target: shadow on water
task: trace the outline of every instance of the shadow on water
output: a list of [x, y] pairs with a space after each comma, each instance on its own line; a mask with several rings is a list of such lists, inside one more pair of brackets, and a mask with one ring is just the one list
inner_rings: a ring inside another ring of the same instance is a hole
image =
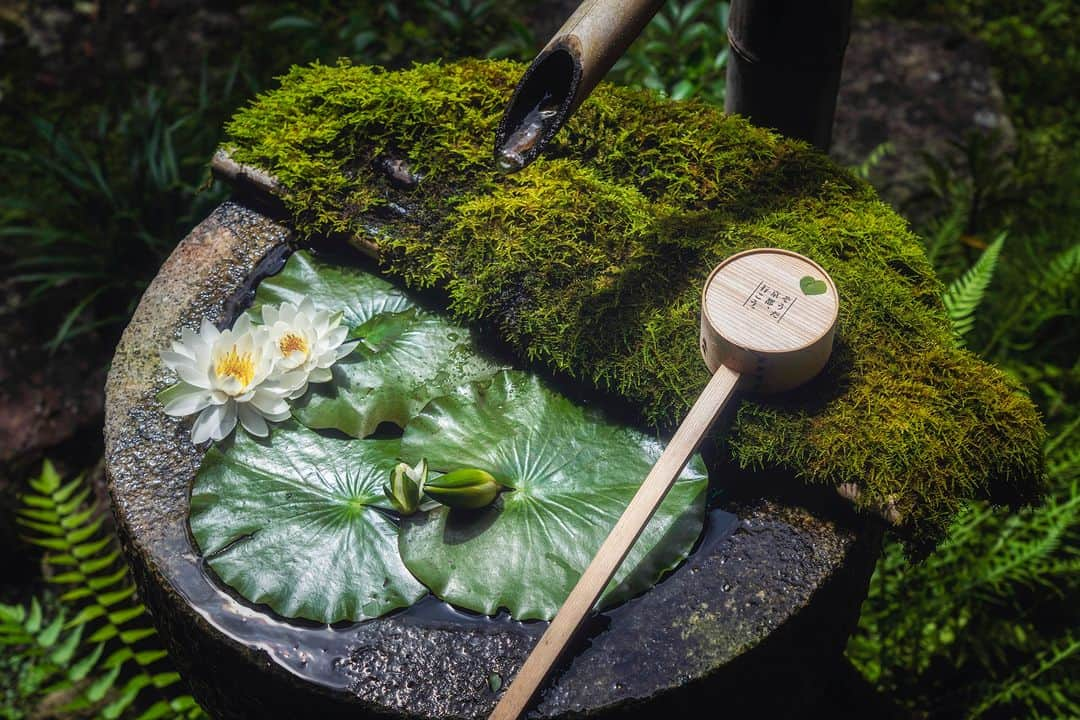
[[[542, 621], [516, 621], [504, 610], [491, 617], [459, 609], [429, 595], [410, 607], [372, 621], [327, 625], [308, 621], [282, 618], [266, 607], [253, 604], [237, 596], [218, 580], [194, 548], [190, 538], [175, 538], [170, 543], [168, 575], [173, 579], [176, 589], [202, 618], [231, 639], [264, 652], [279, 665], [305, 680], [338, 690], [347, 690], [351, 680], [339, 670], [340, 663], [350, 656], [367, 632], [383, 627], [411, 627], [485, 634], [508, 633], [537, 640], [549, 623]], [[698, 544], [686, 561], [660, 582], [667, 582], [685, 574], [694, 574], [699, 563], [717, 551], [738, 525], [738, 517], [724, 510], [714, 509], [707, 514], [704, 529]], [[613, 627], [618, 627], [621, 618], [634, 614], [638, 597], [594, 615], [587, 620], [570, 656]]]

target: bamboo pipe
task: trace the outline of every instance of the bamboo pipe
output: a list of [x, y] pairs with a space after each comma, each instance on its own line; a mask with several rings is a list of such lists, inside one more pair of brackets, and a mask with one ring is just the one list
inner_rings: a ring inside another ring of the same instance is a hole
[[504, 172], [515, 172], [534, 160], [540, 152], [621, 56], [663, 4], [663, 0], [584, 0], [570, 17], [538, 54], [517, 85], [496, 132], [495, 161]]

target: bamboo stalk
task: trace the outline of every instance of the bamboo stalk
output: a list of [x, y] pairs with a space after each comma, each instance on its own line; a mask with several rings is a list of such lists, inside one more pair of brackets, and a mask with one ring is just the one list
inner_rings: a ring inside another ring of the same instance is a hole
[[531, 162], [587, 97], [634, 40], [663, 4], [663, 0], [584, 0], [538, 54], [517, 85], [496, 132], [495, 147], [496, 162], [506, 171], [516, 171]]
[[827, 0], [821, 3], [802, 0], [732, 0], [728, 23], [728, 34], [731, 50], [728, 62], [725, 111], [745, 116], [755, 124], [775, 129], [787, 136], [808, 141], [823, 151], [828, 152], [843, 59], [850, 31], [852, 0]]

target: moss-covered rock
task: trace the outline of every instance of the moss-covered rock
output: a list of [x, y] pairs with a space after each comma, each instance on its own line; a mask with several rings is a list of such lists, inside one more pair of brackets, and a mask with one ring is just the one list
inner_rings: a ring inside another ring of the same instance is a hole
[[[813, 257], [833, 276], [842, 297], [837, 346], [826, 372], [804, 388], [780, 397], [744, 400], [724, 445], [745, 468], [788, 470], [807, 483], [859, 486], [858, 504], [889, 509], [919, 548], [934, 542], [965, 499], [977, 496], [1012, 505], [1035, 498], [1043, 487], [1042, 427], [1033, 405], [1014, 382], [954, 343], [939, 297], [942, 290], [916, 236], [865, 184], [801, 142], [790, 141], [705, 105], [665, 101], [650, 94], [601, 84], [542, 157], [517, 175], [498, 175], [491, 160], [495, 125], [522, 67], [506, 62], [468, 61], [392, 72], [345, 64], [294, 69], [277, 89], [240, 112], [228, 127], [232, 157], [272, 173], [288, 190], [286, 202], [304, 233], [377, 234], [386, 270], [416, 288], [437, 287], [445, 291], [450, 309], [461, 318], [489, 323], [522, 356], [628, 399], [646, 422], [671, 429], [708, 380], [697, 346], [700, 289], [711, 267], [733, 252], [766, 245], [790, 249]], [[377, 168], [386, 155], [406, 160], [424, 178], [414, 190], [397, 189]]]

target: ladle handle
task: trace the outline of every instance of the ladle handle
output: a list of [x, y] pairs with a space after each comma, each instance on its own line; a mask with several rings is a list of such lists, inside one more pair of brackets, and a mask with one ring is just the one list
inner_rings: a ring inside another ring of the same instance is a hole
[[702, 439], [721, 412], [735, 389], [741, 375], [722, 365], [710, 380], [639, 489], [539, 641], [530, 654], [490, 716], [488, 720], [514, 720], [522, 714], [533, 695], [593, 607], [681, 472]]

